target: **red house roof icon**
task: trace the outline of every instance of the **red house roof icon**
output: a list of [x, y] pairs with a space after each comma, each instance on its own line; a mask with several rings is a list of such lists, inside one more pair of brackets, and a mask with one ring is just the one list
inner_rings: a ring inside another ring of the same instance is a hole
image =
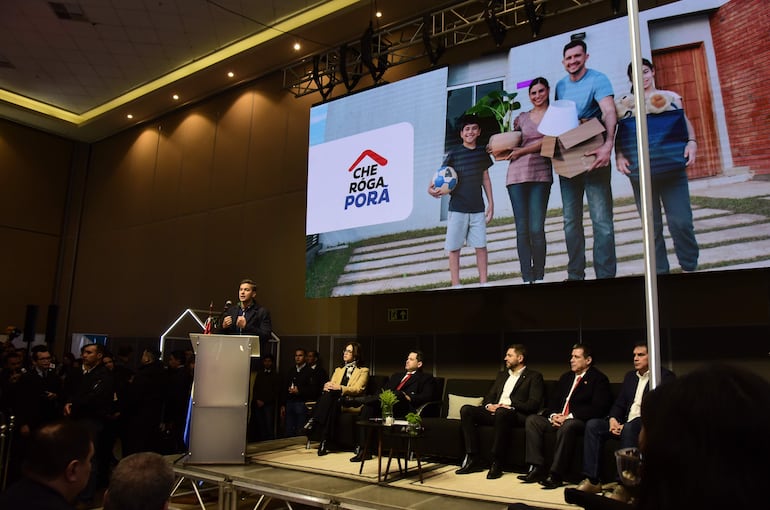
[[383, 166], [387, 165], [388, 160], [373, 151], [369, 149], [365, 149], [359, 156], [356, 160], [350, 167], [348, 170], [350, 172], [357, 168], [360, 162], [367, 157], [373, 159], [378, 165]]

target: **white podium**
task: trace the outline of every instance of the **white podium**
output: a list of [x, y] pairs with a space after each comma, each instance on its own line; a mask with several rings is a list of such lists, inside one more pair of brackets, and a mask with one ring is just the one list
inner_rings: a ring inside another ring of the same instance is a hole
[[185, 463], [198, 464], [244, 464], [245, 460], [250, 372], [250, 357], [259, 355], [259, 336], [200, 334], [189, 334], [196, 355], [189, 434], [189, 447]]

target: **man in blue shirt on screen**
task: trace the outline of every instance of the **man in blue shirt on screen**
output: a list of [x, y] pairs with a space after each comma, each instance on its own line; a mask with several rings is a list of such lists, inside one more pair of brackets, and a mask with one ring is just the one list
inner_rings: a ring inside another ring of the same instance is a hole
[[583, 194], [587, 197], [594, 237], [593, 252], [593, 266], [597, 278], [613, 278], [616, 273], [616, 267], [611, 184], [611, 166], [610, 161], [617, 120], [614, 102], [614, 93], [607, 75], [585, 66], [589, 56], [585, 42], [581, 40], [572, 40], [564, 48], [562, 62], [568, 74], [556, 84], [555, 98], [571, 100], [576, 103], [578, 117], [581, 122], [596, 118], [603, 122], [606, 132], [605, 144], [585, 155], [595, 155], [596, 159], [588, 170], [571, 178], [560, 176], [560, 186], [563, 204], [565, 237], [569, 260], [568, 265], [568, 280], [582, 280], [585, 276], [586, 259], [585, 254], [585, 239], [583, 225]]

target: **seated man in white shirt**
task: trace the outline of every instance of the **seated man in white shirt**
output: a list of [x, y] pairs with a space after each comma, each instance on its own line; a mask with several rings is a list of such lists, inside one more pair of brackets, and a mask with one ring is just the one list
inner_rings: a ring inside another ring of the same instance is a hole
[[488, 479], [500, 478], [507, 445], [510, 441], [510, 431], [513, 426], [524, 426], [527, 415], [538, 412], [543, 405], [544, 393], [544, 384], [542, 374], [525, 367], [526, 349], [522, 344], [515, 344], [508, 347], [505, 357], [505, 369], [499, 373], [493, 385], [480, 406], [466, 405], [461, 408], [460, 415], [466, 453], [464, 465], [455, 472], [459, 475], [482, 471], [486, 465], [480, 454], [478, 444], [477, 425], [494, 425], [494, 439], [491, 454], [491, 465], [487, 475]]
[[[620, 448], [638, 447], [638, 440], [641, 427], [641, 405], [642, 399], [649, 389], [649, 371], [648, 350], [646, 341], [639, 341], [634, 345], [633, 354], [634, 369], [625, 375], [621, 391], [611, 409], [608, 417], [588, 420], [584, 434], [583, 474], [587, 477], [577, 486], [578, 490], [597, 494], [602, 491], [599, 476], [599, 468], [603, 444], [611, 437], [620, 438]], [[666, 383], [676, 377], [669, 369], [662, 368], [662, 382]], [[617, 493], [613, 497], [624, 501], [622, 485], [618, 485]]]

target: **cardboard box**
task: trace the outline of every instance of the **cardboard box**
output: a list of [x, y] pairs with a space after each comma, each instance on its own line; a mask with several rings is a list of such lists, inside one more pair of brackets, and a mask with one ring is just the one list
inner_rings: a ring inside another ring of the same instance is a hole
[[585, 153], [595, 150], [603, 144], [605, 128], [597, 118], [592, 119], [571, 130], [564, 133], [558, 137], [544, 136], [541, 149], [541, 155], [550, 158], [555, 172], [562, 176], [571, 178], [588, 170], [595, 160], [596, 156], [586, 156]]

